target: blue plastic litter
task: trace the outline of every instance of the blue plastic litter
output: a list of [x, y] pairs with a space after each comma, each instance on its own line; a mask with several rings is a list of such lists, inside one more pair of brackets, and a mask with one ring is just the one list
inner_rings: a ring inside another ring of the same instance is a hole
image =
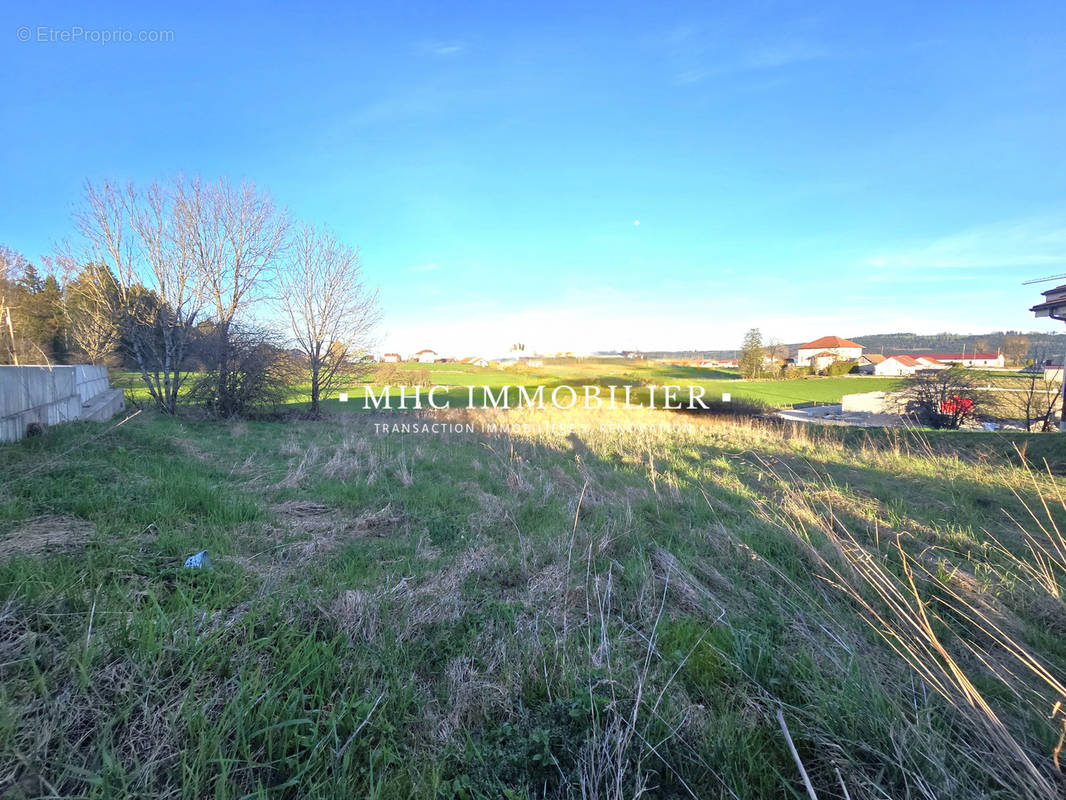
[[203, 550], [187, 558], [184, 564], [184, 568], [198, 569], [212, 566], [211, 564], [207, 550]]

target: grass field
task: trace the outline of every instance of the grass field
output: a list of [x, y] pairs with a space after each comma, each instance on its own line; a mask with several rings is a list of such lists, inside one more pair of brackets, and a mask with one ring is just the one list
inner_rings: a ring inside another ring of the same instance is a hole
[[[452, 363], [417, 364], [413, 363], [397, 364], [397, 383], [427, 374], [431, 383], [459, 388], [451, 394], [454, 407], [465, 402], [467, 386], [486, 386], [496, 389], [506, 385], [553, 386], [564, 384], [578, 386], [588, 383], [642, 386], [675, 384], [703, 386], [707, 399], [718, 400], [725, 393], [731, 393], [734, 399], [753, 401], [770, 409], [817, 404], [838, 403], [844, 394], [892, 390], [900, 384], [899, 379], [867, 376], [813, 377], [791, 380], [741, 380], [735, 371], [712, 370], [647, 362], [609, 361], [583, 361], [549, 363], [543, 368], [482, 368]], [[112, 384], [126, 389], [138, 400], [147, 401], [148, 395], [139, 375], [131, 372], [113, 374]], [[333, 411], [355, 410], [362, 407], [362, 403], [340, 404], [335, 396], [323, 405]], [[305, 385], [294, 388], [291, 400], [293, 405], [306, 403], [309, 390]], [[345, 387], [353, 399], [363, 397], [364, 383], [356, 381]], [[647, 394], [638, 389], [633, 397]], [[474, 397], [480, 403], [480, 392]]]
[[[803, 779], [781, 725], [786, 725], [806, 774], [819, 798], [1052, 798], [1066, 787], [1054, 764], [1062, 738], [1066, 645], [1063, 600], [1066, 451], [1055, 437], [820, 429], [632, 411], [621, 419], [634, 426], [679, 424], [678, 431], [601, 432], [594, 414], [455, 412], [435, 416], [344, 414], [319, 422], [215, 422], [165, 418], [147, 410], [119, 426], [72, 424], [0, 449], [0, 792], [9, 797], [304, 797], [439, 798], [804, 797]], [[384, 436], [374, 427], [400, 419], [427, 425], [472, 425], [474, 432]], [[553, 422], [563, 428], [526, 433], [484, 433], [484, 424]], [[184, 558], [206, 547], [213, 566], [200, 572], [182, 568]]]

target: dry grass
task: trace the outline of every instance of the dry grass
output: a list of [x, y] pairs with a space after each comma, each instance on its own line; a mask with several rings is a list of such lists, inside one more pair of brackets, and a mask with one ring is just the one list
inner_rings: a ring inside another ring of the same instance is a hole
[[[470, 797], [632, 798], [804, 796], [801, 769], [820, 798], [1050, 798], [1063, 790], [1056, 764], [1066, 697], [1061, 681], [1065, 539], [1061, 479], [921, 434], [854, 435], [750, 420], [728, 421], [654, 412], [613, 415], [491, 412], [424, 415], [473, 420], [479, 432], [454, 438], [374, 436], [370, 416], [319, 424], [224, 426], [194, 430], [187, 462], [161, 475], [154, 460], [114, 454], [142, 503], [172, 498], [151, 510], [155, 536], [137, 538], [148, 522], [127, 506], [115, 515], [89, 492], [72, 500], [124, 534], [105, 541], [75, 517], [34, 517], [18, 529], [74, 530], [73, 535], [31, 535], [27, 552], [44, 553], [93, 541], [93, 559], [48, 559], [10, 568], [0, 618], [1, 744], [0, 786], [32, 796], [242, 796], [266, 791], [303, 796]], [[208, 538], [215, 567], [209, 572], [182, 571], [178, 555]], [[492, 422], [574, 425], [560, 430], [479, 430]], [[34, 510], [57, 507], [55, 487], [43, 483]], [[169, 420], [162, 420], [161, 447], [176, 435]], [[104, 457], [97, 494], [113, 475]], [[795, 755], [787, 747], [777, 715], [786, 720]], [[232, 512], [247, 497], [257, 504], [246, 514]], [[130, 453], [152, 450], [133, 438]], [[600, 428], [614, 420], [636, 429]]]
[[38, 556], [48, 553], [56, 553], [80, 549], [93, 538], [96, 529], [94, 524], [89, 521], [66, 515], [43, 515], [16, 526], [0, 536], [0, 560], [6, 560], [16, 556]]
[[[980, 749], [985, 755], [975, 769], [1019, 797], [1041, 800], [1062, 796], [1066, 782], [1046, 768], [1051, 754], [1058, 769], [1058, 754], [1035, 753], [991, 705], [979, 684], [979, 674], [1002, 682], [1023, 701], [1038, 706], [1053, 728], [1066, 729], [1061, 709], [1066, 701], [1066, 686], [1022, 643], [1021, 626], [1000, 604], [980, 593], [976, 581], [956, 567], [947, 574], [935, 567], [924, 550], [917, 558], [906, 551], [901, 533], [887, 550], [861, 542], [835, 512], [831, 492], [805, 491], [790, 480], [776, 511], [765, 512], [807, 544], [818, 565], [821, 577], [853, 602], [863, 619], [918, 676], [922, 684], [940, 696], [959, 717], [967, 747]], [[1056, 564], [1054, 522], [1042, 498], [1050, 531], [1033, 515], [1046, 538], [1038, 539], [1022, 528], [1031, 559], [1020, 558], [997, 541], [997, 551], [1025, 574], [1036, 573], [1054, 582], [1050, 564]], [[829, 546], [828, 551], [816, 544], [816, 532]]]

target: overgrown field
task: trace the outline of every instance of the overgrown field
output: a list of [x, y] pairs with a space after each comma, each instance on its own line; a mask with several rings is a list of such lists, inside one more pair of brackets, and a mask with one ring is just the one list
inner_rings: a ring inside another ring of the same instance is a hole
[[[347, 414], [318, 422], [215, 422], [165, 418], [146, 411], [120, 425], [71, 425], [0, 448], [0, 795], [45, 796], [435, 798], [805, 797], [804, 774], [819, 798], [1054, 798], [1066, 788], [1057, 766], [1066, 716], [1066, 616], [1063, 605], [1066, 450], [1057, 437], [819, 429], [648, 412], [600, 414], [461, 412], [431, 416]], [[389, 422], [474, 427], [382, 436], [374, 427]], [[209, 569], [183, 569], [185, 557], [209, 549]]]

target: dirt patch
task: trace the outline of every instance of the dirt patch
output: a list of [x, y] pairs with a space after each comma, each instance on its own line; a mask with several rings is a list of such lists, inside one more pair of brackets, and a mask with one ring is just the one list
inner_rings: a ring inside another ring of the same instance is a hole
[[308, 534], [314, 537], [328, 536], [335, 539], [349, 533], [374, 531], [383, 534], [386, 529], [403, 523], [407, 518], [406, 514], [393, 508], [391, 503], [377, 510], [365, 510], [354, 516], [342, 509], [312, 501], [300, 500], [294, 500], [272, 506], [269, 510], [276, 515], [284, 528], [291, 531]]
[[0, 535], [0, 560], [5, 560], [19, 555], [35, 556], [47, 553], [70, 551], [84, 546], [95, 534], [95, 525], [89, 521], [72, 516], [60, 515], [45, 515], [29, 520]]
[[[276, 545], [255, 555], [230, 559], [262, 575], [269, 591], [279, 579], [289, 575], [304, 563], [327, 554], [355, 538], [372, 535], [382, 537], [407, 520], [407, 515], [388, 504], [379, 509], [368, 509], [356, 514], [333, 506], [306, 500], [292, 500], [272, 506], [269, 510], [277, 517], [278, 525], [271, 526]], [[284, 541], [287, 534], [295, 534], [299, 540], [288, 542]]]

